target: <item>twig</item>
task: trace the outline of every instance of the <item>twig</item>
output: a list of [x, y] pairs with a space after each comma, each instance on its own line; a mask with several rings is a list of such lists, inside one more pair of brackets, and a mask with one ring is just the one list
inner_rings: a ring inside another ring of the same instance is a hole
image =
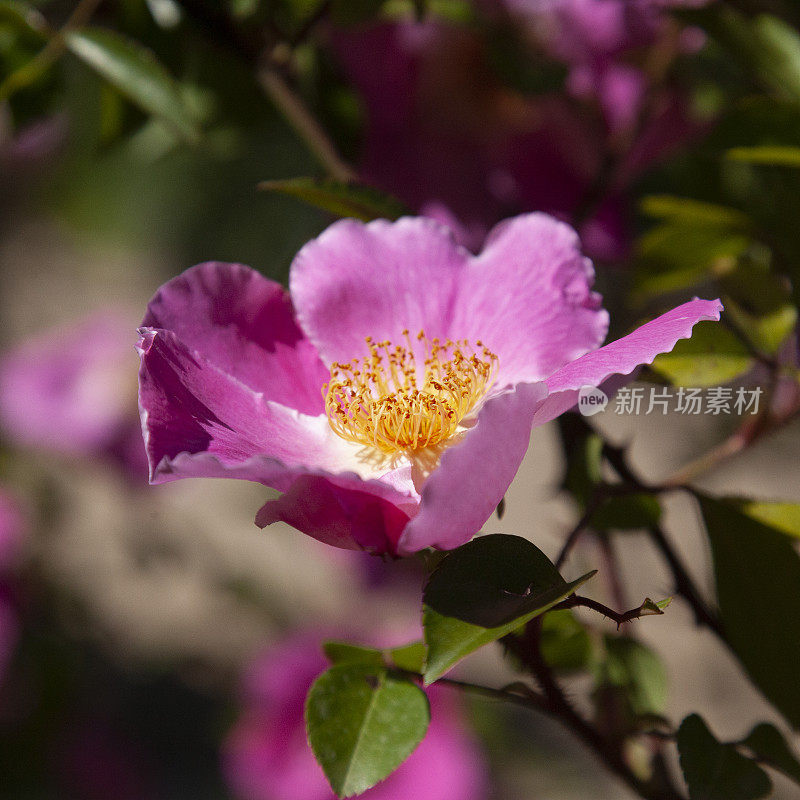
[[589, 598], [574, 594], [553, 606], [551, 610], [561, 610], [579, 607], [584, 607], [594, 610], [615, 622], [618, 629], [623, 624], [645, 616], [654, 615], [663, 613], [653, 601], [648, 598], [639, 606], [624, 612], [618, 612], [599, 602]]

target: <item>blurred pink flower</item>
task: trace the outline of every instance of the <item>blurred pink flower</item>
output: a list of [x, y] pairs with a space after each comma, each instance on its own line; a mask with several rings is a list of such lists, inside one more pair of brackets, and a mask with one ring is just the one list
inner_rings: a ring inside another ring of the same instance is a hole
[[[225, 742], [222, 755], [224, 772], [235, 795], [242, 800], [334, 800], [334, 796], [307, 743], [303, 713], [305, 697], [312, 682], [327, 666], [318, 638], [309, 636], [298, 636], [267, 652], [254, 662], [244, 680], [244, 711]], [[487, 794], [487, 772], [483, 756], [460, 714], [455, 698], [444, 689], [433, 687], [427, 690], [431, 704], [431, 723], [425, 739], [396, 772], [361, 796], [366, 800], [484, 800]]]
[[282, 498], [265, 503], [255, 519], [260, 526], [281, 520], [318, 539], [340, 547], [403, 555], [429, 547], [452, 549], [469, 540], [487, 520], [512, 481], [528, 446], [531, 430], [572, 407], [582, 385], [598, 386], [613, 374], [626, 375], [689, 335], [695, 322], [719, 318], [720, 302], [694, 299], [603, 348], [609, 319], [592, 287], [593, 271], [572, 229], [548, 216], [532, 213], [511, 219], [493, 229], [481, 254], [475, 257], [456, 243], [448, 230], [429, 218], [404, 218], [396, 222], [340, 220], [302, 248], [290, 268], [291, 299], [279, 285], [241, 265], [211, 263], [197, 266], [163, 286], [150, 303], [140, 331], [140, 408], [152, 483], [187, 477], [229, 477], [256, 481], [284, 492]]
[[[618, 51], [636, 41], [650, 41], [659, 14], [644, 3], [635, 13], [626, 11], [624, 0], [557, 0], [529, 5], [538, 9], [536, 30], [553, 58], [566, 59], [571, 68], [566, 91], [526, 96], [503, 85], [491, 68], [484, 43], [472, 30], [440, 21], [393, 23], [337, 32], [332, 41], [335, 54], [365, 104], [366, 128], [359, 166], [363, 179], [397, 196], [416, 211], [450, 224], [464, 245], [477, 251], [491, 225], [519, 211], [543, 211], [570, 222], [590, 204], [594, 206], [579, 228], [584, 247], [591, 256], [614, 262], [627, 254], [630, 237], [626, 192], [631, 180], [646, 166], [665, 156], [694, 131], [681, 98], [664, 90], [648, 112], [647, 124], [633, 136], [646, 84], [640, 69], [616, 59]], [[622, 131], [631, 132], [633, 151], [599, 200], [593, 196], [612, 148], [612, 137]], [[565, 25], [574, 16], [577, 28]]]
[[112, 309], [102, 309], [72, 324], [47, 331], [23, 342], [0, 358], [0, 424], [6, 437], [17, 446], [53, 451], [69, 455], [92, 456], [112, 455], [123, 463], [133, 476], [144, 478], [146, 463], [138, 432], [134, 375], [135, 356], [130, 345], [131, 320], [126, 313]]

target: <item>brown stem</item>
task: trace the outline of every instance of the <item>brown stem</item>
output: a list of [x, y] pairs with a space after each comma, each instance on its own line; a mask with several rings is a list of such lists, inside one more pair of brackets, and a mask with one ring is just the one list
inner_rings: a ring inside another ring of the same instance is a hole
[[596, 611], [615, 622], [618, 628], [623, 624], [640, 618], [658, 613], [649, 605], [647, 600], [639, 606], [624, 612], [618, 612], [599, 602], [589, 598], [574, 594], [553, 606], [551, 610], [560, 610], [583, 607]]

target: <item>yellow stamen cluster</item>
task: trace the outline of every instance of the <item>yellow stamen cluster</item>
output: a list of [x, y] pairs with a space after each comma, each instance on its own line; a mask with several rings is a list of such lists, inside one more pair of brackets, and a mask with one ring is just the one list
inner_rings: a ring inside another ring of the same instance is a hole
[[393, 345], [388, 341], [374, 342], [371, 336], [365, 339], [370, 356], [347, 363], [334, 363], [331, 368], [331, 380], [323, 388], [327, 416], [334, 431], [344, 439], [377, 449], [386, 454], [420, 450], [435, 446], [452, 436], [463, 418], [473, 409], [492, 384], [498, 361], [497, 356], [478, 340], [474, 349], [467, 340], [428, 340], [423, 330], [416, 336], [418, 352], [424, 349], [424, 370], [418, 370], [409, 331], [402, 332], [406, 345]]

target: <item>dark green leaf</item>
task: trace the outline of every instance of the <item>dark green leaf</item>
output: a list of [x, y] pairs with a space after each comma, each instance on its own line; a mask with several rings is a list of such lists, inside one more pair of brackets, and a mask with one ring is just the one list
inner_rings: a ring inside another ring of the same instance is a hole
[[301, 178], [266, 181], [259, 184], [259, 189], [295, 197], [313, 206], [342, 217], [351, 217], [364, 221], [382, 218], [394, 220], [411, 212], [400, 201], [371, 187], [355, 183], [346, 183], [330, 179]]
[[800, 762], [788, 746], [783, 736], [774, 725], [767, 723], [761, 723], [755, 727], [741, 743], [752, 751], [756, 757], [781, 771], [789, 777], [800, 783]]
[[733, 745], [720, 743], [709, 730], [700, 716], [694, 714], [683, 720], [677, 735], [677, 743], [682, 771], [688, 787], [691, 800], [757, 800], [768, 795], [772, 788], [770, 779], [759, 766], [739, 753]]
[[423, 603], [437, 613], [487, 628], [505, 625], [544, 605], [552, 604], [554, 596], [562, 596], [566, 583], [548, 557], [528, 540], [521, 537], [504, 534], [493, 534], [480, 537], [454, 550], [439, 564], [430, 577], [423, 593]]
[[572, 593], [596, 572], [591, 572], [570, 583], [565, 582], [553, 565], [532, 543], [520, 537], [495, 534], [477, 539], [450, 553], [435, 570], [425, 590], [423, 624], [428, 651], [425, 675], [425, 683], [433, 682], [464, 657], [485, 644], [495, 641], [526, 623]]
[[426, 655], [426, 649], [423, 641], [417, 641], [407, 645], [391, 649], [388, 654], [392, 661], [398, 668], [412, 672], [419, 673], [423, 673]]
[[310, 745], [334, 792], [341, 797], [362, 793], [389, 775], [410, 755], [425, 735], [430, 719], [429, 705], [425, 693], [415, 684], [364, 663], [347, 663], [334, 666], [317, 678], [309, 692], [306, 704], [306, 726]]
[[652, 368], [677, 386], [704, 387], [726, 383], [751, 368], [754, 362], [747, 348], [735, 335], [721, 325], [698, 325], [690, 339], [679, 340], [671, 352], [661, 354], [653, 361]]
[[380, 668], [385, 667], [381, 651], [376, 649], [337, 641], [328, 641], [323, 644], [323, 649], [326, 656], [332, 664], [351, 663], [357, 663], [368, 664]]
[[800, 559], [791, 542], [783, 533], [744, 514], [732, 503], [701, 498], [701, 507], [711, 543], [720, 614], [727, 637], [754, 682], [795, 727], [800, 727], [800, 683], [797, 679], [797, 665], [800, 661]]
[[739, 210], [719, 205], [687, 198], [665, 195], [651, 195], [642, 199], [640, 206], [641, 211], [648, 216], [661, 219], [697, 226], [703, 224], [746, 230], [750, 225], [748, 217]]
[[195, 143], [199, 141], [200, 133], [197, 120], [185, 102], [179, 86], [151, 52], [136, 42], [128, 39], [115, 32], [102, 29], [86, 29], [79, 31], [70, 31], [65, 36], [65, 41], [70, 51], [92, 68], [130, 100], [147, 112], [168, 124], [176, 133], [189, 142]]

